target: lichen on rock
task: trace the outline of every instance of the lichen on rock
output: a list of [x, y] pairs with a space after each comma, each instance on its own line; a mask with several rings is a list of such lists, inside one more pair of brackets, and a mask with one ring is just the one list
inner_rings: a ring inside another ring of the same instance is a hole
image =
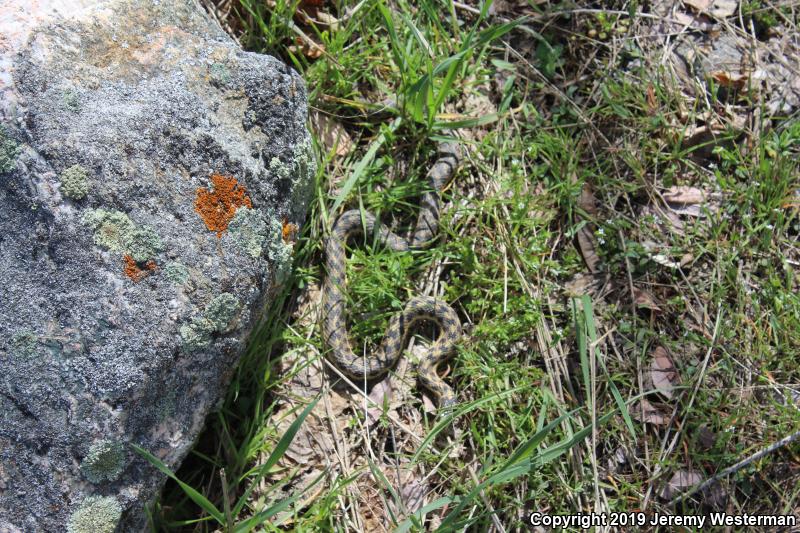
[[62, 172], [60, 176], [61, 190], [64, 195], [75, 200], [80, 200], [86, 197], [89, 191], [88, 171], [83, 166], [79, 165], [73, 165]]
[[29, 358], [35, 355], [37, 351], [38, 338], [35, 333], [27, 329], [23, 329], [14, 334], [11, 339], [11, 355], [16, 357], [25, 358]]
[[189, 279], [189, 271], [187, 267], [179, 262], [173, 261], [167, 263], [164, 267], [164, 274], [169, 281], [177, 285], [182, 285]]
[[[260, 313], [274, 296], [276, 272], [288, 264], [291, 248], [281, 237], [281, 220], [303, 223], [308, 199], [300, 161], [308, 139], [306, 90], [299, 74], [273, 57], [242, 50], [196, 2], [153, 2], [149, 0], [66, 0], [57, 4], [10, 0], [3, 4], [0, 29], [7, 46], [0, 46], [0, 63], [8, 67], [7, 85], [0, 92], [3, 128], [0, 140], [0, 224], [4, 229], [0, 265], [4, 278], [0, 309], [0, 372], [8, 386], [0, 396], [5, 440], [0, 434], [0, 465], [19, 465], [5, 471], [10, 490], [0, 490], [0, 530], [47, 531], [85, 530], [98, 500], [89, 500], [79, 509], [90, 483], [93, 443], [110, 439], [153, 449], [170, 468], [177, 469], [205, 424], [205, 417], [220, 401]], [[94, 487], [116, 516], [124, 508], [117, 531], [146, 530], [145, 506], [163, 485], [164, 475], [132, 453], [127, 464], [112, 483], [107, 479]], [[78, 202], [62, 173], [76, 164], [87, 170], [88, 194]], [[227, 230], [233, 219], [245, 222], [234, 237]]]
[[213, 334], [227, 332], [234, 328], [234, 320], [241, 310], [241, 303], [236, 297], [229, 293], [222, 293], [210, 301], [205, 308], [202, 316], [195, 318], [188, 324], [181, 326], [179, 330], [184, 346], [187, 350], [192, 351], [206, 347], [210, 344]]
[[238, 209], [235, 214], [228, 227], [230, 233], [237, 245], [250, 256], [255, 259], [262, 255], [264, 242], [267, 240], [270, 229], [260, 209]]
[[228, 229], [228, 225], [240, 208], [252, 208], [252, 203], [245, 188], [239, 184], [235, 178], [214, 173], [211, 178], [213, 189], [203, 187], [196, 189], [195, 210], [200, 216], [208, 230], [216, 232], [218, 238]]
[[67, 525], [67, 533], [114, 533], [122, 513], [122, 508], [116, 498], [105, 496], [89, 496], [83, 500], [79, 506], [70, 516]]
[[275, 282], [279, 282], [283, 280], [292, 262], [293, 252], [294, 249], [292, 244], [283, 239], [283, 223], [273, 216], [269, 220], [269, 232], [270, 238], [267, 242], [266, 253], [273, 265], [275, 276]]
[[204, 316], [213, 323], [216, 331], [222, 332], [227, 329], [241, 308], [241, 304], [237, 298], [229, 293], [222, 293], [214, 298], [205, 308]]
[[16, 141], [9, 136], [5, 128], [0, 124], [0, 174], [3, 173], [9, 172], [14, 169], [17, 157], [19, 153], [19, 147]]
[[156, 256], [163, 248], [163, 244], [157, 233], [149, 227], [139, 227], [131, 220], [127, 214], [115, 210], [93, 209], [86, 212], [83, 217], [83, 221], [94, 229], [94, 240], [96, 244], [113, 252], [124, 252], [128, 254], [137, 262], [144, 262]]
[[182, 340], [183, 347], [190, 352], [207, 347], [211, 344], [212, 335], [215, 331], [215, 327], [214, 323], [203, 317], [193, 319], [189, 324], [182, 325], [179, 329], [179, 333]]
[[81, 470], [88, 481], [97, 484], [106, 481], [113, 481], [117, 479], [127, 464], [127, 456], [124, 444], [120, 442], [106, 440], [102, 440], [93, 444], [89, 449], [87, 454], [81, 463]]

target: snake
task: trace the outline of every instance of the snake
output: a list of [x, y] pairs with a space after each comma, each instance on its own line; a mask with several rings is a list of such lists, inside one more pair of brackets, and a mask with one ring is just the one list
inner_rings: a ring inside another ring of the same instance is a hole
[[391, 317], [381, 343], [371, 354], [358, 356], [353, 353], [347, 331], [346, 314], [346, 244], [349, 237], [356, 235], [376, 235], [379, 242], [390, 250], [400, 252], [423, 248], [431, 244], [438, 234], [440, 193], [452, 177], [459, 163], [460, 156], [457, 143], [445, 142], [438, 145], [438, 157], [426, 175], [428, 189], [421, 198], [420, 212], [410, 240], [406, 240], [390, 230], [370, 213], [356, 209], [345, 211], [335, 221], [325, 244], [326, 266], [327, 273], [322, 294], [324, 316], [323, 335], [333, 364], [348, 377], [360, 380], [371, 380], [387, 373], [397, 361], [414, 326], [421, 321], [431, 321], [439, 326], [438, 336], [420, 360], [417, 369], [418, 379], [435, 397], [440, 409], [452, 408], [456, 403], [456, 396], [453, 390], [437, 373], [437, 365], [450, 356], [462, 334], [462, 325], [456, 312], [445, 302], [435, 297], [416, 295], [406, 302], [402, 310]]

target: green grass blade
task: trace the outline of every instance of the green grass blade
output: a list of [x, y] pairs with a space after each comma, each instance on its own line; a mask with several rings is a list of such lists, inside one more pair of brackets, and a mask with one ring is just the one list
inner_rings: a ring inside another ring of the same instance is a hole
[[175, 481], [183, 490], [191, 500], [205, 511], [221, 525], [226, 526], [225, 518], [222, 512], [217, 509], [212, 502], [192, 487], [182, 481], [159, 459], [146, 450], [134, 444], [130, 444], [132, 448], [141, 455], [157, 469]]
[[[343, 186], [330, 211], [331, 213], [335, 213], [363, 174], [367, 167], [371, 164], [382, 145], [386, 142], [387, 136], [386, 132], [382, 132], [379, 136], [371, 145], [367, 152], [355, 166], [351, 174]], [[400, 126], [402, 119], [398, 117], [388, 126], [389, 132], [393, 132]]]
[[237, 524], [233, 529], [233, 533], [245, 533], [262, 524], [270, 518], [287, 509], [294, 503], [309, 489], [316, 485], [327, 474], [323, 471], [306, 489], [286, 498], [249, 518]]
[[307, 406], [300, 415], [292, 423], [286, 432], [281, 438], [265, 463], [259, 469], [258, 474], [238, 500], [233, 512], [234, 516], [238, 516], [246, 503], [252, 491], [258, 483], [271, 469], [280, 459], [284, 455], [306, 418], [319, 401], [320, 397], [318, 397]]
[[450, 497], [442, 497], [422, 507], [402, 522], [398, 526], [395, 530], [395, 533], [405, 533], [411, 529], [416, 523], [422, 523], [426, 514], [430, 512], [450, 504], [456, 500]]
[[516, 388], [506, 390], [457, 407], [455, 410], [446, 415], [435, 425], [422, 442], [413, 456], [411, 462], [414, 463], [418, 461], [420, 455], [431, 442], [435, 439], [437, 435], [451, 424], [454, 419], [480, 406], [522, 390], [523, 387], [514, 387]]

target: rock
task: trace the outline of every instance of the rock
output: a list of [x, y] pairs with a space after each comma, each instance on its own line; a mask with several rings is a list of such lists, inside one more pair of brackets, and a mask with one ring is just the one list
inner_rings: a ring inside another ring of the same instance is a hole
[[160, 2], [153, 0], [48, 0], [37, 2], [6, 0], [0, 13], [0, 390], [0, 532], [50, 531], [84, 533], [93, 522], [95, 531], [137, 531], [145, 528], [143, 506], [156, 495], [165, 478], [130, 448], [133, 443], [153, 453], [174, 470], [192, 446], [209, 411], [218, 404], [260, 311], [290, 264], [292, 244], [281, 229], [302, 224], [314, 169], [306, 120], [306, 91], [300, 76], [276, 59], [242, 51], [195, 2]]

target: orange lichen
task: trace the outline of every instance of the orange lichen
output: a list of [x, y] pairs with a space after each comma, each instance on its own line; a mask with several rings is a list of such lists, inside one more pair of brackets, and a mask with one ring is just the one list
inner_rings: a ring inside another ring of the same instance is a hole
[[131, 256], [126, 254], [124, 258], [125, 265], [124, 272], [130, 279], [137, 283], [152, 273], [157, 267], [156, 263], [152, 260], [146, 262], [143, 268], [140, 268], [135, 260]]
[[297, 233], [299, 229], [297, 225], [290, 222], [289, 223], [285, 217], [282, 222], [282, 236], [285, 243], [288, 244], [295, 241]]
[[209, 230], [216, 232], [218, 239], [226, 231], [238, 208], [243, 207], [252, 208], [252, 204], [245, 188], [239, 185], [236, 178], [215, 174], [211, 178], [213, 185], [213, 191], [206, 188], [198, 188], [195, 203], [195, 210], [200, 216]]

